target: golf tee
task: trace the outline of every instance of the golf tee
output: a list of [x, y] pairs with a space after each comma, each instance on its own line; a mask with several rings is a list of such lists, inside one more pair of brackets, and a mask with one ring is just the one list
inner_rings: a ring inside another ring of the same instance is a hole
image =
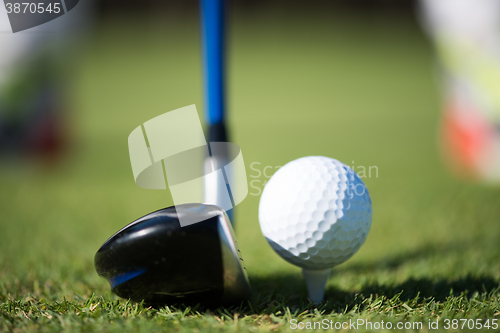
[[312, 303], [319, 304], [323, 299], [326, 285], [331, 269], [332, 268], [317, 270], [312, 270], [304, 268], [302, 272], [307, 286], [308, 294], [309, 298]]

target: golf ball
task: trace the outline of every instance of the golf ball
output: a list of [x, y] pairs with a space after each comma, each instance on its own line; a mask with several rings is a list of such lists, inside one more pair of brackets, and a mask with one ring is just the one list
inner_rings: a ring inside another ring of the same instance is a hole
[[355, 254], [365, 241], [371, 227], [372, 215], [371, 199], [367, 189], [360, 177], [348, 166], [334, 159], [320, 156], [310, 156], [295, 160], [280, 168], [271, 178], [264, 188], [259, 204], [259, 219], [262, 232], [273, 249], [285, 260], [302, 268], [316, 270], [330, 268], [345, 261]]

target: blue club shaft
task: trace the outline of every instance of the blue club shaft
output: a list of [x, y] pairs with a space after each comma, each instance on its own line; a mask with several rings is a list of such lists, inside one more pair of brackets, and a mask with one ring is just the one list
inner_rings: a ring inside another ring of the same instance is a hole
[[[209, 142], [228, 142], [225, 124], [225, 109], [226, 105], [225, 96], [225, 0], [201, 0], [201, 6], [202, 47], [203, 57], [204, 81], [205, 119], [207, 126]], [[210, 193], [217, 198], [214, 203], [218, 203], [226, 193], [230, 193], [230, 189], [226, 179], [226, 184], [224, 187], [220, 186], [214, 188], [208, 187], [205, 188], [205, 194]], [[233, 221], [233, 208], [227, 211], [230, 221]]]
[[225, 72], [224, 68], [225, 56], [224, 48], [225, 30], [225, 8], [224, 4], [225, 0], [201, 0], [201, 15], [202, 37], [204, 80], [205, 116], [207, 124], [210, 126], [218, 124], [223, 124], [225, 113]]

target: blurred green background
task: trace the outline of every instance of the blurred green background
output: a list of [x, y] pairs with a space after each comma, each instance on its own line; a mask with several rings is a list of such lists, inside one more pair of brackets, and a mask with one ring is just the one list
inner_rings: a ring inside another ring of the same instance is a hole
[[[418, 24], [411, 5], [388, 5], [381, 1], [371, 5], [305, 5], [281, 2], [234, 5], [231, 10], [228, 58], [228, 106], [231, 137], [242, 149], [249, 180], [261, 190], [267, 178], [251, 169], [252, 165], [262, 171], [265, 166], [277, 167], [302, 156], [325, 155], [354, 166], [375, 167], [379, 174], [364, 179], [372, 196], [374, 215], [372, 229], [365, 244], [354, 257], [334, 270], [328, 283], [327, 298], [341, 299], [356, 292], [390, 294], [419, 291], [425, 296], [446, 297], [451, 291], [492, 290], [499, 285], [500, 271], [498, 239], [500, 235], [499, 188], [460, 182], [451, 177], [441, 164], [437, 144], [440, 109], [435, 66], [431, 47]], [[203, 118], [200, 41], [196, 5], [167, 5], [160, 10], [135, 11], [126, 6], [117, 9], [111, 1], [102, 3], [94, 27], [82, 45], [70, 88], [68, 129], [71, 135], [69, 151], [60, 164], [40, 165], [33, 162], [7, 161], [0, 166], [0, 299], [30, 295], [52, 299], [81, 299], [93, 294], [111, 296], [107, 282], [98, 277], [93, 268], [93, 255], [108, 236], [135, 219], [172, 203], [168, 191], [145, 190], [135, 186], [128, 154], [127, 139], [130, 132], [141, 123], [165, 112], [194, 103]], [[250, 194], [236, 211], [236, 232], [250, 278], [256, 294], [282, 295], [290, 301], [307, 298], [299, 269], [285, 262], [272, 251], [261, 234], [258, 221], [259, 196]]]

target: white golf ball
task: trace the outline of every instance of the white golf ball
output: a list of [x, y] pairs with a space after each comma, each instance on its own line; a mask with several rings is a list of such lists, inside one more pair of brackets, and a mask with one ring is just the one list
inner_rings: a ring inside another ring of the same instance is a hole
[[355, 254], [365, 241], [371, 227], [372, 215], [371, 199], [365, 184], [350, 167], [334, 159], [320, 156], [311, 156], [295, 160], [282, 167], [274, 174], [265, 187], [260, 200], [259, 215], [261, 230], [271, 246], [279, 255], [289, 262], [305, 269], [316, 270], [330, 268], [345, 261]]

